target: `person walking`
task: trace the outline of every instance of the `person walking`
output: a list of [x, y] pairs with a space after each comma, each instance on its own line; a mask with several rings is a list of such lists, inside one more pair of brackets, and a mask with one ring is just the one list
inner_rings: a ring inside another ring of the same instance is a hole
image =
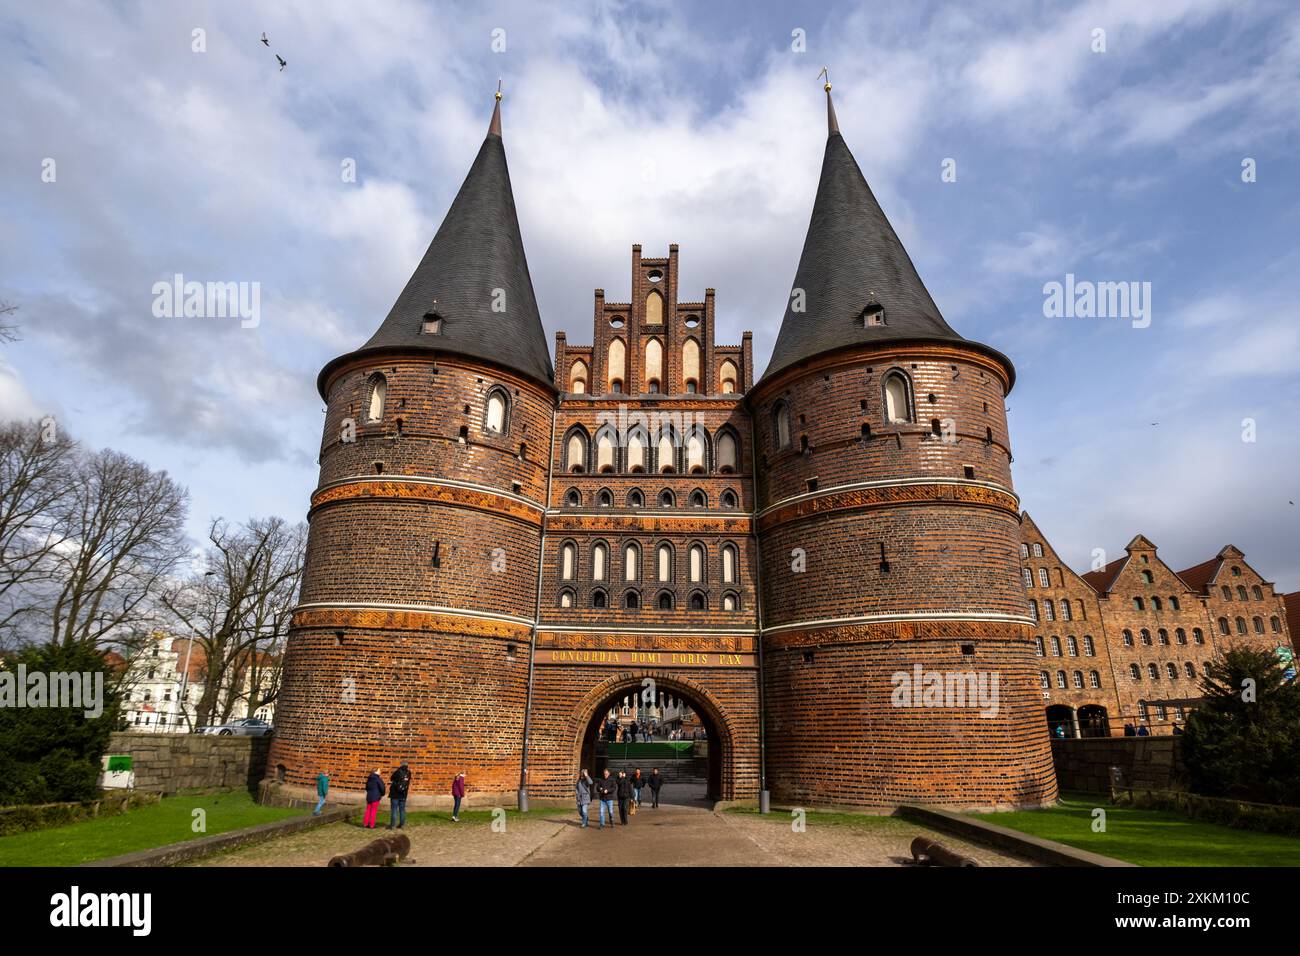
[[664, 782], [664, 779], [660, 773], [659, 767], [653, 768], [647, 782], [652, 794], [652, 808], [659, 808], [660, 792]]
[[611, 775], [607, 767], [603, 772], [602, 776], [596, 783], [596, 791], [600, 804], [599, 820], [600, 818], [600, 828], [605, 828], [607, 814], [612, 827], [614, 822], [614, 800], [617, 790], [617, 782]]
[[366, 809], [364, 817], [364, 827], [374, 830], [380, 801], [385, 793], [386, 788], [378, 769], [374, 769], [368, 776], [365, 787], [366, 793]]
[[636, 805], [639, 807], [642, 801], [642, 790], [646, 782], [646, 777], [642, 775], [640, 768], [637, 768], [630, 779]]
[[391, 807], [388, 829], [398, 828], [403, 830], [406, 819], [406, 803], [412, 776], [407, 761], [403, 761], [390, 778], [390, 787], [389, 792]]
[[589, 805], [591, 801], [594, 783], [584, 767], [575, 785], [575, 795], [577, 806], [581, 821], [581, 828], [587, 828], [589, 824]]
[[329, 770], [325, 769], [318, 774], [317, 781], [317, 789], [318, 801], [312, 815], [317, 816], [321, 815], [327, 797], [329, 786]]
[[460, 772], [455, 777], [452, 784], [452, 795], [454, 799], [454, 804], [452, 818], [453, 822], [459, 822], [459, 810], [466, 791], [466, 781], [464, 772]]
[[632, 789], [631, 782], [625, 771], [620, 771], [617, 784], [617, 793], [620, 821], [625, 827], [628, 823], [628, 806], [632, 796]]

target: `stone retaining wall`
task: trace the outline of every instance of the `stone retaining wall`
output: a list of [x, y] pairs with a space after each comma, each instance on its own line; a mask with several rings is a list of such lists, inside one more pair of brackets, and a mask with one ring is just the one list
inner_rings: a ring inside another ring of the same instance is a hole
[[1123, 787], [1147, 790], [1180, 790], [1185, 788], [1185, 769], [1181, 754], [1181, 739], [1177, 736], [1111, 737], [1052, 740], [1052, 751], [1059, 790], [1109, 794], [1111, 790], [1111, 767], [1120, 767]]
[[167, 795], [193, 791], [254, 789], [265, 773], [270, 738], [181, 734], [120, 732], [112, 734], [107, 755], [128, 754], [132, 757], [136, 789], [157, 792]]

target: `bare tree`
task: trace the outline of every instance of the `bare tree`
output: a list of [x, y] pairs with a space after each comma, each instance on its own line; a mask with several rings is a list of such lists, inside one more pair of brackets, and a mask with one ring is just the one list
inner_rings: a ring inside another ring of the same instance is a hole
[[49, 609], [52, 643], [104, 645], [128, 629], [146, 627], [156, 611], [154, 603], [187, 552], [183, 527], [188, 507], [188, 492], [167, 475], [116, 451], [104, 450], [81, 457], [74, 488], [55, 517], [63, 528], [63, 543], [52, 552], [53, 596]]
[[197, 726], [227, 721], [242, 702], [249, 716], [277, 697], [284, 640], [301, 579], [306, 534], [304, 524], [288, 525], [282, 518], [252, 519], [247, 524], [233, 527], [220, 518], [211, 524], [206, 568], [166, 595], [164, 603], [184, 629], [189, 631], [202, 660], [204, 686], [197, 708]]
[[52, 555], [65, 539], [66, 529], [57, 516], [66, 512], [66, 504], [74, 490], [75, 444], [55, 428], [52, 422], [11, 422], [0, 425], [0, 636], [10, 636], [17, 622], [31, 615], [42, 599], [38, 582], [46, 582], [52, 572]]
[[[20, 340], [17, 325], [6, 321], [0, 321], [0, 343], [11, 343]], [[0, 317], [11, 315], [17, 311], [18, 306], [0, 299]]]

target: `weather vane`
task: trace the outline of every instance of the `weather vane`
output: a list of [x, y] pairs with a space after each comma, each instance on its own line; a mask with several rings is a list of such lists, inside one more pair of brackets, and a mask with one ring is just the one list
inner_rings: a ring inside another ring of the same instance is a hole
[[825, 76], [826, 80], [824, 87], [826, 92], [830, 92], [832, 88], [829, 79], [828, 68], [824, 66], [818, 75], [818, 78]]
[[495, 94], [495, 99], [499, 102], [502, 98], [502, 94], [501, 90], [502, 84], [502, 80], [499, 76], [497, 90]]

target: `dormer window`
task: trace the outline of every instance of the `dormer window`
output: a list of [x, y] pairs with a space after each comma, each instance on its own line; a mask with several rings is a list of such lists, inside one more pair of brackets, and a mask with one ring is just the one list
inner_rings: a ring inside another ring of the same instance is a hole
[[443, 321], [442, 317], [435, 313], [426, 313], [423, 319], [421, 332], [424, 334], [440, 334], [442, 327]]
[[884, 308], [878, 303], [870, 303], [862, 312], [860, 317], [863, 327], [877, 327], [886, 325], [886, 320]]

